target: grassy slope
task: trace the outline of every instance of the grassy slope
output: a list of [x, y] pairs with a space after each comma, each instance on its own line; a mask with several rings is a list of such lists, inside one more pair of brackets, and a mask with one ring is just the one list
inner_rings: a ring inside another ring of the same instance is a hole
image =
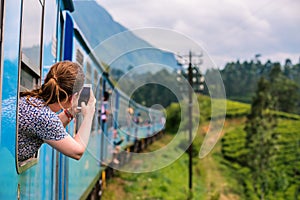
[[[102, 200], [125, 199], [188, 199], [189, 194], [188, 183], [188, 155], [184, 154], [172, 164], [160, 170], [151, 173], [137, 174], [118, 172], [115, 178], [108, 181], [107, 186], [104, 191]], [[238, 195], [238, 185], [232, 177], [231, 172], [224, 166], [220, 164], [222, 159], [220, 152], [220, 139], [211, 153], [203, 159], [198, 159], [198, 152], [208, 126], [208, 123], [204, 123], [201, 127], [194, 141], [194, 150], [197, 151], [193, 160], [193, 197], [190, 199], [221, 199], [225, 200], [229, 199], [233, 200], [240, 199]], [[241, 104], [229, 101], [231, 102], [227, 102], [227, 113], [231, 118], [236, 114], [239, 116], [244, 115], [248, 111], [249, 106], [245, 104]], [[165, 137], [151, 145], [147, 151], [151, 151], [163, 147], [172, 139], [172, 135], [166, 134]], [[233, 126], [240, 124], [242, 119], [232, 119], [226, 121], [224, 130], [228, 130]], [[204, 105], [209, 105], [207, 97], [201, 97], [201, 102], [205, 102]], [[207, 115], [206, 108], [202, 108], [204, 115]]]
[[[187, 170], [186, 166], [188, 162], [188, 158], [186, 155], [182, 155], [176, 162], [169, 166], [160, 170], [153, 172], [140, 174], [136, 174], [121, 172], [117, 172], [117, 178], [112, 179], [108, 181], [107, 188], [104, 190], [103, 199], [168, 199], [174, 199], [175, 196], [178, 199], [184, 199], [187, 195], [188, 192], [187, 187], [184, 186], [182, 182], [187, 183]], [[166, 135], [160, 140], [155, 143], [149, 147], [148, 151], [162, 147], [172, 139], [172, 135]]]
[[[108, 181], [107, 188], [105, 188], [102, 199], [107, 200], [124, 199], [188, 199], [189, 194], [188, 185], [188, 155], [184, 154], [172, 164], [160, 170], [154, 172], [141, 174], [133, 174], [121, 172], [117, 172], [117, 176], [113, 179]], [[198, 159], [198, 153], [206, 131], [208, 128], [208, 122], [204, 122], [201, 127], [194, 141], [194, 149], [197, 151], [193, 160], [193, 197], [189, 199], [211, 200], [215, 199], [226, 200], [233, 200], [244, 199], [243, 193], [243, 189], [237, 181], [236, 173], [226, 165], [221, 154], [221, 144], [220, 139], [210, 154], [203, 159]], [[243, 128], [246, 114], [250, 111], [250, 106], [247, 104], [239, 103], [231, 101], [227, 101], [226, 121], [224, 127], [223, 134], [237, 128]], [[172, 139], [172, 135], [166, 134], [161, 140], [153, 143], [147, 151], [156, 150], [166, 145]], [[209, 110], [208, 108], [210, 104], [208, 98], [202, 96], [199, 98], [201, 113], [205, 116], [209, 116]], [[280, 117], [285, 118], [285, 113], [277, 113]], [[201, 104], [206, 106], [201, 108]], [[298, 119], [299, 115], [294, 117]], [[207, 120], [209, 118], [203, 117]], [[293, 116], [289, 115], [289, 118]]]
[[[205, 192], [202, 198], [194, 198], [197, 199], [205, 199], [209, 200], [213, 199], [228, 200], [236, 200], [241, 199], [240, 194], [242, 194], [242, 189], [239, 185], [234, 176], [234, 174], [227, 166], [223, 165], [223, 158], [221, 154], [221, 141], [219, 140], [215, 147], [209, 155], [202, 159], [198, 159], [196, 166], [195, 164], [195, 169], [200, 171], [203, 177], [205, 188]], [[232, 119], [226, 120], [224, 126], [223, 133], [229, 131], [234, 127], [239, 126], [244, 121], [243, 117], [238, 119]], [[203, 137], [204, 132], [200, 133], [200, 137]], [[197, 191], [196, 189], [194, 196], [197, 197]], [[207, 128], [203, 125], [203, 129]], [[197, 144], [197, 141], [194, 142]]]
[[[117, 172], [116, 177], [108, 181], [107, 186], [104, 191], [102, 199], [116, 200], [119, 199], [171, 199], [188, 199], [189, 194], [188, 185], [188, 155], [184, 154], [172, 164], [160, 170], [153, 172], [140, 174], [136, 174], [121, 172]], [[239, 187], [228, 168], [220, 163], [223, 159], [220, 153], [220, 140], [218, 143], [210, 154], [203, 159], [199, 159], [197, 156], [193, 158], [193, 199], [208, 199], [235, 200], [240, 199], [238, 195], [239, 192], [237, 188]], [[152, 151], [152, 149], [158, 149], [164, 146], [172, 139], [171, 135], [166, 134], [166, 136], [149, 147], [148, 151]], [[195, 150], [199, 151], [200, 147], [199, 145], [203, 138], [203, 132], [206, 128], [205, 124], [194, 141]], [[233, 125], [239, 124], [242, 120], [231, 120], [226, 122], [225, 127], [227, 130]]]

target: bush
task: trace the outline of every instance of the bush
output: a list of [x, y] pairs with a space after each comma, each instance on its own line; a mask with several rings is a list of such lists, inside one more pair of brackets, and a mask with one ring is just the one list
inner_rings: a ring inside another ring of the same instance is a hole
[[166, 112], [167, 111], [166, 129], [167, 132], [172, 133], [177, 133], [181, 120], [181, 109], [179, 104], [177, 103], [173, 103], [167, 108]]

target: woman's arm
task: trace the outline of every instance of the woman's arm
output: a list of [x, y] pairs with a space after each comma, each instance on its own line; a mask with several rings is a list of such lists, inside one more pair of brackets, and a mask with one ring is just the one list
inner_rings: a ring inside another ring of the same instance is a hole
[[[57, 141], [55, 140], [45, 140], [45, 142], [52, 146], [52, 147], [56, 149], [67, 156], [79, 160], [83, 154], [85, 150], [89, 140], [91, 129], [93, 119], [95, 110], [95, 106], [96, 100], [92, 91], [91, 89], [90, 95], [91, 93], [90, 99], [87, 105], [86, 106], [84, 102], [83, 101], [81, 111], [83, 116], [83, 120], [81, 125], [77, 133], [73, 139], [70, 135], [62, 139]], [[67, 117], [62, 114], [61, 114], [60, 118], [64, 125], [65, 125], [63, 120], [68, 120]]]

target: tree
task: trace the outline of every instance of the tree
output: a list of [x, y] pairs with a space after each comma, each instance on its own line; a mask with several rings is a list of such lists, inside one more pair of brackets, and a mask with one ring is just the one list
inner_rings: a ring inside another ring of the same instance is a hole
[[170, 106], [169, 105], [174, 102], [178, 102], [177, 96], [170, 89], [163, 85], [162, 85], [158, 83], [162, 82], [167, 85], [171, 85], [174, 84], [174, 80], [171, 78], [175, 77], [171, 75], [167, 70], [164, 69], [159, 71], [154, 74], [150, 73], [140, 74], [132, 77], [137, 77], [140, 79], [147, 80], [144, 82], [148, 82], [148, 84], [143, 85], [135, 90], [131, 97], [133, 100], [145, 106], [150, 107], [153, 105], [157, 104], [161, 105], [164, 107]]
[[273, 189], [272, 186], [275, 180], [273, 166], [276, 157], [277, 147], [277, 136], [274, 131], [277, 124], [277, 121], [272, 111], [274, 107], [275, 102], [271, 94], [271, 89], [269, 81], [262, 77], [258, 83], [257, 91], [252, 103], [251, 112], [247, 117], [245, 129], [246, 133], [246, 146], [248, 150], [246, 155], [247, 159], [246, 164], [251, 170], [251, 172], [253, 179], [253, 187], [257, 196], [261, 199], [265, 199], [265, 196]]
[[292, 113], [296, 113], [297, 111], [297, 105], [299, 101], [299, 91], [298, 93], [299, 88], [296, 82], [295, 82], [291, 80], [285, 76], [284, 75], [280, 67], [280, 64], [276, 63], [270, 72], [269, 78], [270, 76], [271, 90], [271, 94], [276, 100], [275, 109], [280, 111]]
[[[224, 84], [227, 98], [248, 103], [251, 103], [252, 98], [255, 94], [257, 83], [260, 77], [264, 77], [271, 82], [272, 92], [273, 96], [277, 97], [277, 105], [276, 109], [286, 112], [293, 113], [300, 113], [300, 105], [299, 101], [300, 95], [300, 64], [293, 65], [290, 59], [286, 59], [285, 64], [283, 68], [279, 62], [272, 62], [269, 60], [264, 64], [258, 62], [249, 62], [245, 61], [242, 63], [238, 61], [236, 62], [227, 63], [224, 69], [220, 71]], [[207, 76], [212, 72], [208, 69], [205, 76]], [[205, 94], [210, 94], [206, 87]]]

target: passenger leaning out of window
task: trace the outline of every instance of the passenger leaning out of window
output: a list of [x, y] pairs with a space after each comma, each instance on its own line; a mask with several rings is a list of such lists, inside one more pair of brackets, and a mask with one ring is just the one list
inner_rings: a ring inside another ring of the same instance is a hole
[[[22, 92], [20, 96], [18, 120], [19, 124], [18, 135], [18, 160], [22, 162], [34, 156], [42, 144], [46, 143], [67, 156], [79, 160], [83, 154], [89, 141], [92, 122], [94, 116], [96, 100], [92, 91], [90, 91], [90, 98], [87, 104], [81, 102], [81, 112], [83, 116], [83, 121], [76, 135], [72, 137], [67, 133], [65, 127], [73, 118], [76, 113], [78, 113], [77, 107], [79, 95], [84, 83], [84, 74], [80, 66], [73, 62], [67, 61], [63, 61], [54, 64], [51, 68], [46, 77], [44, 82], [40, 88], [30, 91]], [[57, 113], [62, 110], [64, 110], [58, 114]]]

